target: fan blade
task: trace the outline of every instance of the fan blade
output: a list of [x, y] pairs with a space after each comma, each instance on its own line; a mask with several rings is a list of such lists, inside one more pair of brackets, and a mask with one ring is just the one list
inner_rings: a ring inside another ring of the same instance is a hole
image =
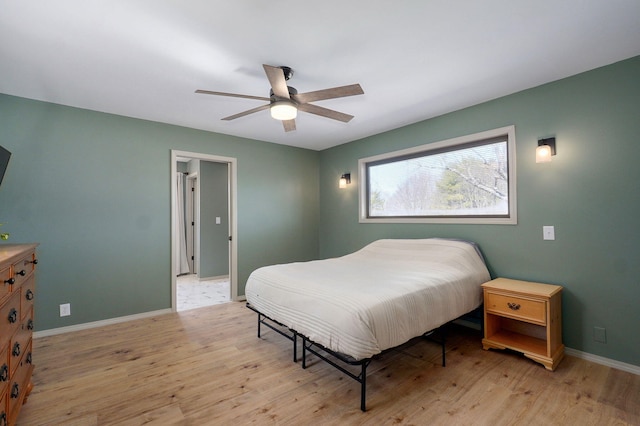
[[212, 91], [204, 90], [200, 90], [200, 89], [195, 91], [195, 93], [222, 96], [242, 98], [249, 99], [260, 100], [269, 102], [270, 98], [261, 97], [257, 96], [245, 95], [229, 93]]
[[344, 86], [338, 87], [293, 95], [293, 99], [299, 103], [305, 103], [323, 100], [364, 94], [363, 88], [358, 84]]
[[293, 131], [296, 130], [296, 126], [294, 118], [290, 120], [284, 120], [282, 121], [284, 128], [285, 132]]
[[229, 121], [238, 118], [257, 112], [268, 109], [270, 106], [270, 104], [266, 104], [261, 106], [260, 106], [240, 113], [223, 118], [221, 120]]
[[271, 86], [274, 96], [285, 99], [290, 99], [289, 93], [285, 77], [282, 68], [278, 67], [274, 67], [269, 65], [263, 64], [264, 69]]
[[315, 105], [306, 103], [298, 104], [298, 109], [305, 112], [336, 120], [344, 122], [349, 122], [354, 116], [347, 114]]

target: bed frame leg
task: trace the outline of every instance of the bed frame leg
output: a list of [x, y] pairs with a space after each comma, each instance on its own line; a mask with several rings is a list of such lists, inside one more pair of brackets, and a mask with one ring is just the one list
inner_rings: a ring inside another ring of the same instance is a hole
[[259, 313], [258, 314], [257, 334], [257, 337], [260, 338], [261, 336], [261, 316], [263, 316]]
[[[433, 342], [441, 345], [442, 362], [442, 366], [445, 367], [446, 365], [446, 337], [447, 323], [435, 330], [433, 330], [424, 334], [423, 337]], [[433, 337], [435, 336], [439, 337], [439, 339]]]
[[305, 369], [306, 369], [306, 338], [303, 334], [302, 336], [302, 368]]
[[366, 411], [366, 373], [367, 363], [362, 363], [361, 368], [361, 401], [361, 411], [364, 412]]
[[293, 340], [293, 362], [296, 363], [297, 361], [297, 334], [294, 330], [293, 333]]
[[442, 327], [442, 366], [445, 367], [446, 365], [446, 353], [445, 349], [446, 345], [446, 325]]

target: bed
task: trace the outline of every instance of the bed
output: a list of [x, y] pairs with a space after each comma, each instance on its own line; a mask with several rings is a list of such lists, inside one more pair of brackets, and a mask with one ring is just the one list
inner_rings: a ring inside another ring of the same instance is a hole
[[[478, 308], [482, 302], [481, 284], [491, 279], [478, 247], [474, 243], [456, 240], [432, 238], [428, 239], [385, 239], [376, 241], [353, 253], [341, 257], [323, 260], [275, 265], [259, 268], [250, 275], [245, 290], [248, 307], [258, 313], [258, 328], [267, 319], [289, 330], [289, 338], [294, 342], [294, 362], [297, 356], [297, 339], [302, 338], [302, 365], [306, 367], [306, 351], [310, 351], [362, 383], [361, 410], [365, 411], [366, 367], [374, 356], [434, 330]], [[317, 348], [344, 362], [362, 367], [361, 374], [352, 374], [320, 353]]]

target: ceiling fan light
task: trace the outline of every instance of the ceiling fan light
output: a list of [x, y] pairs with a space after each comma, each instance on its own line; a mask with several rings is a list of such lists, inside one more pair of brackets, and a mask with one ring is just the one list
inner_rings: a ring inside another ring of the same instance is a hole
[[292, 102], [288, 101], [277, 101], [272, 103], [270, 110], [272, 118], [279, 120], [291, 120], [297, 118], [297, 108]]

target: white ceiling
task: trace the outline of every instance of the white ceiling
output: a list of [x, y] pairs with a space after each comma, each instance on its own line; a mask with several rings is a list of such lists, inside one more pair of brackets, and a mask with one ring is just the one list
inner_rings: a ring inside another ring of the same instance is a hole
[[[303, 1], [259, 0], [0, 0], [0, 93], [271, 142], [319, 150], [389, 130], [638, 55], [640, 55], [640, 0], [407, 0], [401, 1], [343, 0]], [[295, 73], [289, 84], [304, 92], [360, 82], [365, 95], [316, 102], [320, 105], [356, 116], [347, 124], [300, 112], [295, 132], [285, 133], [281, 124], [264, 111], [228, 122], [219, 119], [261, 105], [261, 101], [194, 94], [195, 88], [268, 97], [269, 85], [261, 64], [291, 66]]]

